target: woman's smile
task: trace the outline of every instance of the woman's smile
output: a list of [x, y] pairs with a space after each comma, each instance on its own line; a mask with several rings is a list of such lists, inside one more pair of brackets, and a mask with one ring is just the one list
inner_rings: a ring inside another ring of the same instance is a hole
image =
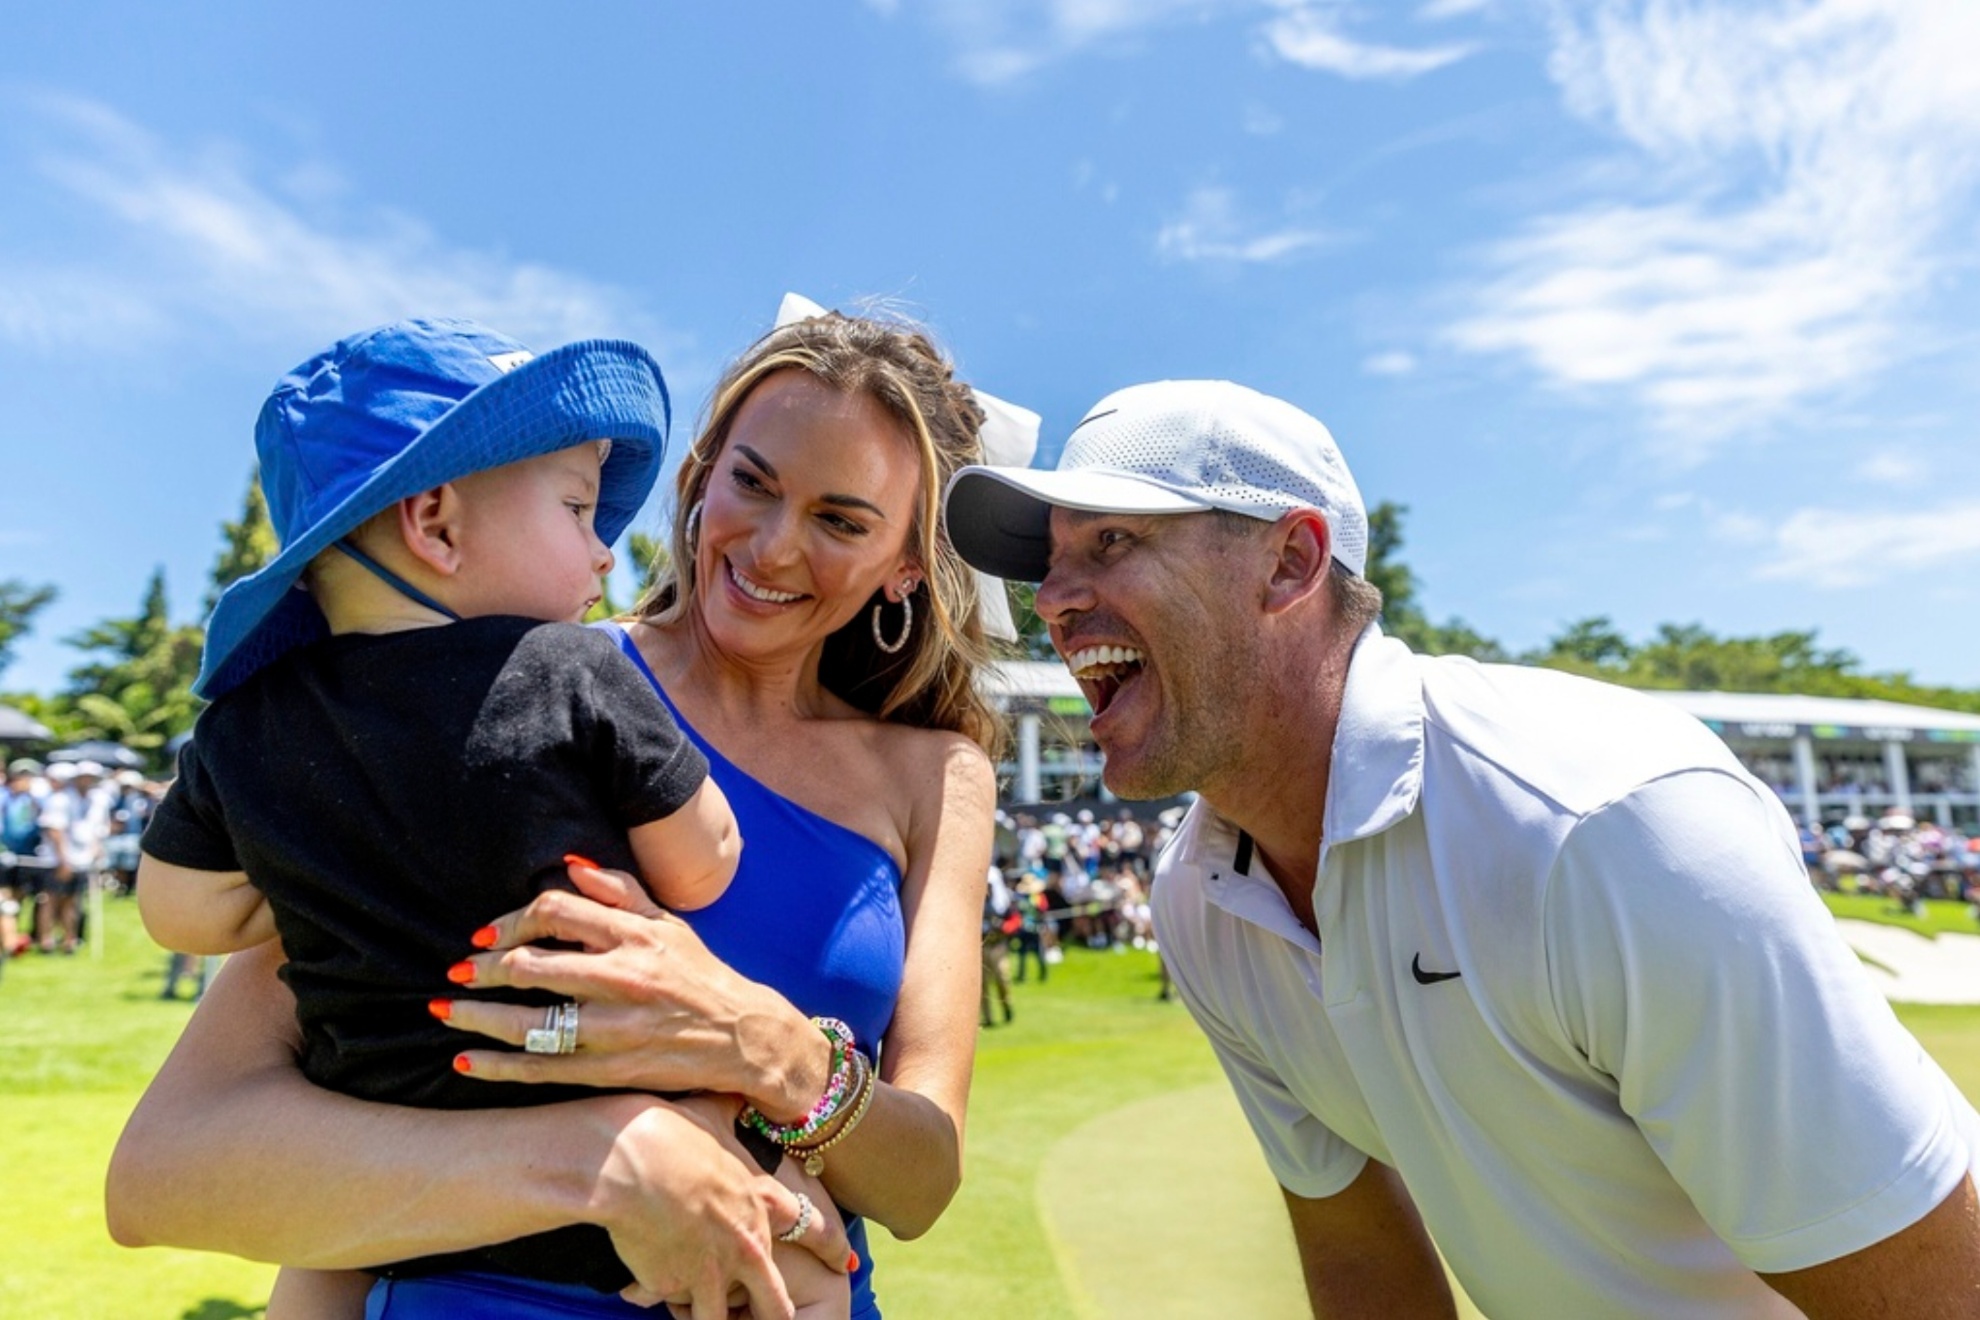
[[730, 581], [744, 596], [753, 601], [770, 605], [784, 605], [803, 599], [804, 593], [780, 591], [757, 583], [744, 574], [730, 561], [724, 558], [724, 566]]

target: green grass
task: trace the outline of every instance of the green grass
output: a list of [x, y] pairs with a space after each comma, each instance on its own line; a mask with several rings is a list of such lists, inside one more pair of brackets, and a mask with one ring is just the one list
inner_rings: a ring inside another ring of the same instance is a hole
[[[1281, 1202], [1209, 1052], [1178, 1003], [1157, 1003], [1153, 957], [1072, 951], [1046, 984], [1016, 986], [1017, 1021], [983, 1033], [971, 1105], [967, 1177], [956, 1203], [926, 1238], [900, 1244], [877, 1232], [874, 1247], [881, 1298], [894, 1320], [957, 1316], [1038, 1317], [1301, 1316], [1306, 1314]], [[38, 1316], [228, 1320], [258, 1314], [273, 1276], [270, 1267], [192, 1252], [119, 1249], [108, 1241], [101, 1212], [101, 1173], [124, 1117], [184, 1023], [190, 1006], [158, 1001], [164, 956], [144, 939], [130, 904], [109, 905], [105, 957], [17, 959], [0, 980], [0, 1119], [9, 1135], [9, 1192], [0, 1202], [0, 1312]], [[1970, 1096], [1980, 1097], [1980, 1008], [1901, 1007], [1901, 1017]]]
[[1823, 892], [1821, 897], [1835, 916], [1898, 926], [1931, 936], [1947, 932], [1980, 935], [1980, 923], [1976, 922], [1966, 902], [1955, 900], [1928, 899], [1924, 901], [1924, 916], [1912, 916], [1901, 904], [1890, 898], [1875, 894]]
[[102, 1179], [114, 1141], [143, 1087], [169, 1050], [190, 1013], [190, 1004], [160, 1001], [165, 955], [144, 936], [132, 903], [108, 902], [101, 955], [35, 956], [9, 962], [0, 983], [0, 1123], [7, 1135], [7, 1191], [0, 1201], [0, 1312], [47, 1317], [148, 1317], [226, 1320], [260, 1313], [273, 1275], [273, 1268], [221, 1256], [169, 1250], [126, 1251], [109, 1241], [102, 1208]]

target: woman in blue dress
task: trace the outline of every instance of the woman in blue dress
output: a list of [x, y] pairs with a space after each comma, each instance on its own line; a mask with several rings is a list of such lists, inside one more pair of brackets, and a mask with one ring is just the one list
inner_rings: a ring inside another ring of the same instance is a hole
[[[901, 325], [831, 314], [779, 327], [727, 371], [679, 474], [670, 571], [617, 636], [705, 751], [743, 829], [743, 867], [725, 897], [687, 922], [658, 910], [630, 882], [576, 868], [584, 894], [552, 894], [499, 921], [489, 948], [462, 950], [476, 985], [547, 988], [580, 1004], [580, 1047], [568, 1056], [516, 1052], [542, 1012], [460, 998], [448, 1009], [471, 1078], [586, 1083], [622, 1091], [538, 1108], [439, 1112], [372, 1105], [310, 1087], [297, 1069], [295, 1016], [273, 945], [234, 957], [132, 1118], [111, 1167], [108, 1210], [117, 1240], [224, 1251], [285, 1264], [269, 1315], [522, 1316], [637, 1314], [611, 1294], [462, 1272], [376, 1283], [358, 1268], [473, 1249], [570, 1224], [602, 1225], [633, 1275], [628, 1301], [676, 1303], [699, 1319], [745, 1304], [758, 1316], [791, 1316], [790, 1294], [818, 1295], [842, 1214], [855, 1258], [849, 1314], [876, 1317], [863, 1219], [910, 1238], [929, 1228], [957, 1189], [974, 1027], [977, 924], [991, 839], [997, 723], [972, 682], [985, 654], [974, 580], [938, 528], [939, 495], [951, 472], [977, 458], [981, 410], [925, 337]], [[874, 1061], [870, 1099], [823, 1131], [832, 1144], [766, 1178], [734, 1137], [742, 1105], [787, 1124], [815, 1109], [840, 1057], [812, 1018], [839, 1018]]]

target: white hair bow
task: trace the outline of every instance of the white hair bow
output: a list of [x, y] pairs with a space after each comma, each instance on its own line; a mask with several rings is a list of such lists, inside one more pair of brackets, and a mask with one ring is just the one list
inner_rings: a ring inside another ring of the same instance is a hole
[[[1039, 414], [971, 387], [971, 393], [986, 417], [980, 429], [984, 463], [998, 466], [1029, 467], [1035, 453], [1042, 422]], [[1004, 580], [976, 571], [979, 593], [979, 618], [987, 635], [1007, 641], [1016, 641], [1017, 633]], [[798, 293], [786, 292], [780, 304], [774, 328], [827, 315], [827, 309]]]

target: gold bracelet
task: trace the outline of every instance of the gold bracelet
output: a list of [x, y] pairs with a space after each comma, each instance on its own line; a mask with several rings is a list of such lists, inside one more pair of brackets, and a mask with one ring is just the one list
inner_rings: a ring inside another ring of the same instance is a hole
[[813, 1178], [821, 1176], [825, 1167], [824, 1152], [848, 1136], [861, 1122], [877, 1088], [877, 1071], [862, 1053], [856, 1056], [864, 1070], [855, 1101], [845, 1122], [832, 1134], [814, 1145], [787, 1147], [787, 1154], [800, 1159], [805, 1173]]

